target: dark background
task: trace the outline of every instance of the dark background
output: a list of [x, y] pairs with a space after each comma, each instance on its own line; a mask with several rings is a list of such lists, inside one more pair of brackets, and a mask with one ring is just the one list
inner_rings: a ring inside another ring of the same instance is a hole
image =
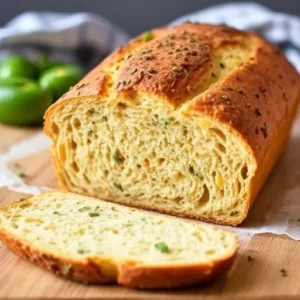
[[[121, 27], [131, 35], [135, 35], [147, 29], [165, 24], [182, 15], [214, 5], [229, 2], [243, 2], [241, 1], [203, 0], [0, 0], [1, 7], [0, 10], [0, 26], [2, 26], [14, 16], [23, 12], [32, 10], [39, 11], [76, 12], [90, 12], [98, 14], [110, 20]], [[262, 1], [253, 1], [264, 5], [276, 11], [284, 12], [300, 16], [300, 0], [264, 0]]]

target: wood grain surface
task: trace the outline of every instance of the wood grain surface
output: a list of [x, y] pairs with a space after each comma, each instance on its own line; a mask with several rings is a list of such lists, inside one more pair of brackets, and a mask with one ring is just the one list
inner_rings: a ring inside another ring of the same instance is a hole
[[[170, 291], [158, 291], [154, 292], [133, 290], [127, 289], [113, 285], [101, 286], [86, 286], [61, 279], [39, 268], [9, 252], [0, 242], [0, 299], [19, 298], [31, 299], [36, 298], [42, 299], [46, 298], [89, 299], [158, 299], [171, 300], [184, 299], [294, 299], [300, 299], [300, 243], [283, 236], [263, 234], [254, 236], [247, 245], [241, 244], [237, 257], [231, 270], [227, 275], [208, 285], [193, 288]], [[288, 182], [300, 185], [300, 181], [293, 178], [289, 181], [282, 182], [285, 177], [282, 171], [288, 176], [290, 168], [300, 168], [300, 134], [298, 138], [293, 136], [290, 143], [288, 158], [284, 155], [260, 197], [269, 198], [264, 201], [257, 201], [252, 210], [249, 219], [254, 215], [264, 216], [264, 207], [274, 197], [282, 195], [282, 187]], [[10, 168], [17, 173], [23, 172], [27, 175], [26, 184], [49, 186], [54, 188], [58, 187], [54, 175], [49, 152], [45, 150], [35, 155], [21, 159], [18, 163], [10, 162]], [[38, 128], [28, 129], [21, 129], [0, 125], [0, 152], [5, 153], [11, 145], [38, 132]], [[25, 195], [11, 191], [6, 188], [0, 188], [0, 207]], [[283, 276], [281, 269], [286, 269], [287, 276]]]

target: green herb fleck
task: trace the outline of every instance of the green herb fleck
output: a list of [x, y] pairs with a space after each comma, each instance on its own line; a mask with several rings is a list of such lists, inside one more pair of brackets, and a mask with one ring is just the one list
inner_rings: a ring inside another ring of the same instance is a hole
[[112, 157], [115, 163], [118, 165], [122, 164], [124, 162], [124, 158], [117, 150], [113, 155], [113, 157]]
[[147, 49], [149, 50], [144, 50], [142, 53], [144, 54], [153, 52], [152, 51], [152, 49]]
[[26, 200], [27, 199], [23, 197], [18, 200], [21, 202]]
[[89, 216], [92, 217], [97, 217], [101, 215], [97, 212], [89, 212]]
[[87, 111], [92, 114], [95, 113], [95, 108], [91, 108]]
[[93, 130], [89, 130], [88, 133], [88, 137], [92, 137], [93, 134]]
[[175, 34], [170, 34], [169, 37], [171, 39], [175, 39]]
[[154, 68], [149, 68], [147, 71], [152, 74], [153, 73], [155, 73], [156, 72]]
[[145, 60], [152, 60], [153, 59], [153, 55], [147, 55], [146, 57], [145, 55]]
[[141, 166], [140, 163], [139, 165], [138, 163], [137, 166], [140, 170]]
[[193, 38], [190, 38], [189, 42], [194, 43], [196, 42], [196, 39], [192, 37]]
[[166, 46], [172, 46], [175, 44], [173, 42], [167, 41], [163, 44]]
[[160, 121], [161, 124], [166, 126], [170, 124], [171, 124], [171, 120], [168, 118], [161, 118]]
[[66, 274], [70, 274], [71, 273], [73, 268], [72, 264], [66, 264], [64, 267], [64, 273]]
[[143, 40], [145, 41], [149, 41], [153, 39], [153, 35], [151, 31], [147, 31], [143, 33]]
[[211, 75], [213, 78], [216, 78], [216, 76], [214, 72], [212, 72]]
[[166, 244], [165, 242], [159, 242], [161, 243], [157, 243], [154, 245], [156, 249], [163, 253], [168, 253], [170, 252], [169, 248]]
[[80, 254], [84, 254], [85, 252], [85, 250], [81, 249], [80, 248], [77, 252]]
[[129, 54], [126, 58], [127, 60], [132, 57], [132, 54]]
[[59, 212], [58, 211], [54, 211], [53, 214], [59, 215]]
[[172, 69], [173, 72], [179, 72], [180, 70], [177, 66], [173, 66]]
[[102, 121], [108, 121], [108, 120], [107, 116], [103, 116], [101, 120]]
[[184, 69], [184, 73], [186, 78], [188, 78], [189, 74], [189, 71], [186, 69]]
[[284, 277], [288, 276], [288, 275], [287, 271], [283, 268], [280, 270], [282, 277]]
[[247, 258], [248, 263], [249, 262], [254, 260], [253, 259], [252, 256], [248, 255]]
[[23, 172], [21, 172], [18, 174], [20, 178], [25, 178], [28, 176]]
[[189, 166], [189, 171], [191, 175], [196, 176], [196, 173], [193, 166]]
[[222, 95], [222, 99], [226, 101], [230, 100], [228, 99], [230, 98], [226, 95]]
[[91, 210], [91, 207], [90, 207], [84, 206], [86, 207], [83, 207], [77, 210], [80, 212], [85, 212]]
[[122, 185], [120, 183], [114, 182], [113, 184], [115, 188], [122, 192], [124, 191]]
[[135, 68], [131, 73], [132, 75], [137, 72], [137, 68]]
[[230, 216], [235, 216], [240, 213], [239, 212], [239, 211], [232, 211], [230, 214]]
[[226, 66], [222, 63], [220, 63], [220, 66], [223, 70], [225, 67]]

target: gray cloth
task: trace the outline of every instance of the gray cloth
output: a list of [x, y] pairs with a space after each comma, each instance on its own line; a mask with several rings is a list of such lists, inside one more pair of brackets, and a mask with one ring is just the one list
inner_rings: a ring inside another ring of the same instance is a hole
[[105, 56], [119, 46], [123, 44], [129, 39], [129, 35], [125, 33], [122, 29], [117, 27], [102, 17], [87, 13], [75, 13], [77, 14], [42, 12], [28, 12], [20, 15], [11, 20], [7, 25], [0, 29], [0, 59], [12, 53], [21, 53], [32, 59], [36, 59], [43, 52], [49, 52], [52, 59], [60, 59], [80, 64], [88, 69], [95, 65]]

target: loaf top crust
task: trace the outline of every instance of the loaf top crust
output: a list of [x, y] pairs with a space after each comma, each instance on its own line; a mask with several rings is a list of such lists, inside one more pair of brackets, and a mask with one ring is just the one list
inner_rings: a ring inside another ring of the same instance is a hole
[[51, 130], [49, 122], [53, 113], [57, 113], [67, 102], [72, 101], [76, 105], [80, 102], [111, 97], [121, 99], [125, 102], [134, 102], [138, 95], [152, 96], [153, 101], [161, 101], [190, 117], [204, 116], [221, 122], [231, 130], [239, 134], [249, 147], [258, 164], [262, 161], [268, 148], [276, 138], [276, 134], [280, 125], [285, 118], [291, 118], [297, 106], [300, 93], [300, 78], [298, 73], [283, 55], [279, 49], [263, 40], [255, 34], [239, 31], [230, 27], [195, 23], [185, 23], [176, 27], [156, 29], [137, 37], [110, 55], [58, 101], [48, 109], [45, 115], [45, 133], [51, 136]]

